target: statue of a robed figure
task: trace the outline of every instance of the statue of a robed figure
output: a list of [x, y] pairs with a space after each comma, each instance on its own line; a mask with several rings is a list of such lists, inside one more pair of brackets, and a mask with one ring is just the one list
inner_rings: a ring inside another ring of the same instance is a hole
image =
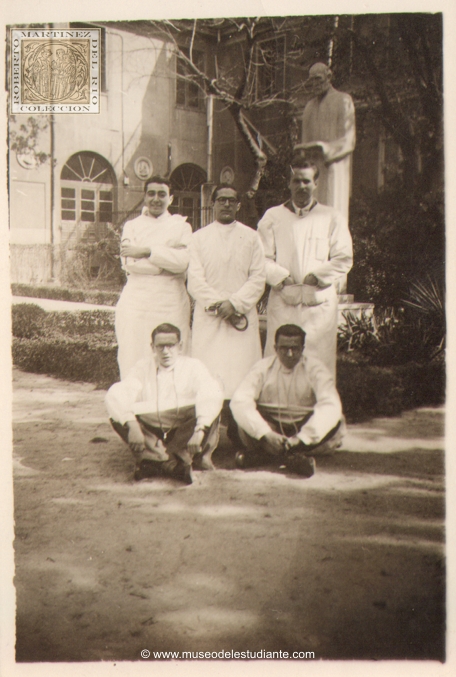
[[294, 147], [296, 151], [303, 151], [307, 159], [318, 166], [320, 175], [318, 181], [317, 198], [319, 202], [336, 208], [348, 219], [351, 167], [351, 155], [355, 147], [356, 140], [355, 123], [355, 111], [353, 101], [349, 94], [337, 90], [331, 85], [332, 73], [329, 67], [322, 63], [316, 63], [309, 69], [309, 77], [305, 84], [306, 90], [312, 97], [305, 106], [302, 121], [302, 142]]

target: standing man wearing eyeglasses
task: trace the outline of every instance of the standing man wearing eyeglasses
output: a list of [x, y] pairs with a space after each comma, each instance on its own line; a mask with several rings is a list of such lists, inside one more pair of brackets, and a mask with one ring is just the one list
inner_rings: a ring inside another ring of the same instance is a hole
[[263, 293], [265, 284], [264, 255], [259, 236], [255, 231], [235, 219], [241, 203], [237, 192], [230, 184], [220, 184], [213, 190], [212, 199], [215, 221], [193, 234], [190, 245], [190, 261], [188, 273], [188, 291], [196, 302], [192, 332], [192, 356], [200, 359], [223, 385], [225, 401], [231, 399], [232, 394], [254, 363], [262, 357], [256, 305]]
[[275, 462], [304, 477], [313, 476], [315, 469], [314, 455], [332, 450], [339, 446], [341, 439], [340, 431], [342, 414], [341, 403], [331, 374], [321, 361], [314, 357], [304, 355], [305, 333], [298, 325], [288, 324], [278, 328], [275, 335], [275, 355], [263, 359], [254, 366], [233, 395], [230, 406], [238, 426], [244, 450], [237, 453], [236, 463], [240, 469]]

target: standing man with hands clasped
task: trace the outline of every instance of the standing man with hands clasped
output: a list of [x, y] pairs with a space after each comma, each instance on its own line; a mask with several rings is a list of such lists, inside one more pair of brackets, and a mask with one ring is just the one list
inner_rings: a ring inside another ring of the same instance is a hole
[[280, 325], [292, 323], [300, 326], [306, 333], [306, 353], [315, 355], [327, 366], [334, 379], [336, 367], [338, 297], [334, 283], [352, 267], [352, 242], [346, 218], [334, 208], [319, 204], [314, 197], [318, 180], [318, 168], [299, 156], [292, 161], [289, 185], [292, 198], [283, 204], [267, 210], [258, 227], [266, 255], [266, 281], [272, 287], [268, 302], [266, 356], [273, 354], [275, 332]]
[[122, 380], [138, 360], [148, 356], [150, 351], [150, 336], [153, 329], [163, 322], [170, 322], [180, 328], [184, 353], [188, 352], [190, 313], [190, 304], [185, 284], [189, 258], [188, 248], [192, 232], [190, 225], [182, 215], [169, 213], [168, 208], [172, 201], [169, 180], [159, 176], [154, 176], [145, 183], [144, 207], [140, 216], [126, 223], [123, 230], [121, 242], [121, 256], [123, 260], [123, 267], [127, 274], [127, 281], [116, 307], [115, 326], [118, 348], [118, 361]]
[[[255, 362], [261, 358], [261, 348], [256, 305], [264, 290], [265, 280], [263, 249], [258, 235], [255, 231], [235, 219], [240, 206], [238, 193], [230, 184], [220, 184], [213, 191], [212, 198], [215, 221], [193, 234], [190, 249], [190, 261], [188, 275], [188, 290], [196, 302], [192, 332], [192, 356], [200, 359], [223, 386], [225, 400], [229, 400], [235, 389]], [[228, 430], [231, 437], [231, 430], [236, 428], [232, 420]]]

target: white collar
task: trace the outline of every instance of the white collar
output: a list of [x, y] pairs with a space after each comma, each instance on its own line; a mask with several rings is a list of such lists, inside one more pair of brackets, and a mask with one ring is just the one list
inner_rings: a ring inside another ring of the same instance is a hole
[[146, 216], [153, 219], [157, 220], [165, 218], [172, 216], [166, 209], [160, 216], [155, 216], [150, 214], [148, 208], [144, 205], [142, 209], [141, 214], [142, 216]]
[[295, 212], [298, 216], [303, 216], [308, 214], [315, 205], [317, 203], [316, 202], [313, 198], [307, 205], [303, 207], [298, 207], [292, 200], [292, 205]]
[[227, 224], [224, 224], [220, 222], [217, 220], [216, 220], [213, 222], [220, 226], [225, 227], [230, 226], [234, 226], [237, 222], [237, 220], [235, 220]]

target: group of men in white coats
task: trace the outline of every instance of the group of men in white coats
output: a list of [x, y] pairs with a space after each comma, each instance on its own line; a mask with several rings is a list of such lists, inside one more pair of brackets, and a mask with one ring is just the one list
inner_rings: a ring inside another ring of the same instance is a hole
[[[316, 359], [328, 377], [323, 391], [338, 399], [334, 384], [337, 319], [337, 296], [332, 282], [350, 269], [352, 260], [351, 240], [346, 219], [332, 208], [318, 204], [313, 196], [318, 182], [318, 168], [299, 158], [291, 162], [290, 201], [267, 211], [255, 231], [235, 220], [240, 204], [238, 193], [232, 185], [220, 184], [213, 191], [214, 222], [192, 234], [184, 217], [167, 212], [172, 200], [168, 180], [155, 176], [146, 183], [143, 214], [125, 225], [120, 249], [128, 279], [115, 312], [121, 381], [110, 388], [105, 401], [115, 429], [129, 444], [136, 458], [135, 478], [164, 473], [191, 484], [193, 467], [212, 469], [211, 455], [218, 442], [218, 424], [223, 403], [236, 398], [235, 393], [261, 358], [261, 344], [256, 306], [267, 284], [272, 285], [268, 307], [266, 355], [279, 362], [277, 378], [287, 380], [283, 341], [299, 342], [300, 352], [292, 371], [308, 358]], [[231, 439], [245, 447], [245, 419], [235, 405], [228, 421]], [[307, 408], [316, 407], [323, 396], [321, 386], [308, 394], [310, 380], [305, 384]], [[284, 441], [289, 435], [280, 429], [280, 454], [294, 455], [294, 445]], [[285, 338], [276, 332], [283, 325], [294, 325], [302, 334]], [[185, 283], [195, 303], [190, 356], [189, 345], [190, 306]], [[332, 418], [330, 429], [320, 425], [321, 440], [312, 437], [311, 449], [336, 427]], [[284, 464], [305, 476], [310, 476], [309, 464]], [[287, 417], [296, 402], [271, 403], [287, 410]], [[201, 412], [201, 403], [211, 399], [212, 407]], [[245, 466], [245, 454], [236, 456], [239, 467]], [[270, 453], [270, 446], [262, 434], [260, 444]], [[287, 351], [296, 357], [299, 348], [292, 344]], [[252, 406], [259, 412], [257, 396], [256, 390]], [[241, 427], [241, 438], [237, 437], [237, 427]]]

